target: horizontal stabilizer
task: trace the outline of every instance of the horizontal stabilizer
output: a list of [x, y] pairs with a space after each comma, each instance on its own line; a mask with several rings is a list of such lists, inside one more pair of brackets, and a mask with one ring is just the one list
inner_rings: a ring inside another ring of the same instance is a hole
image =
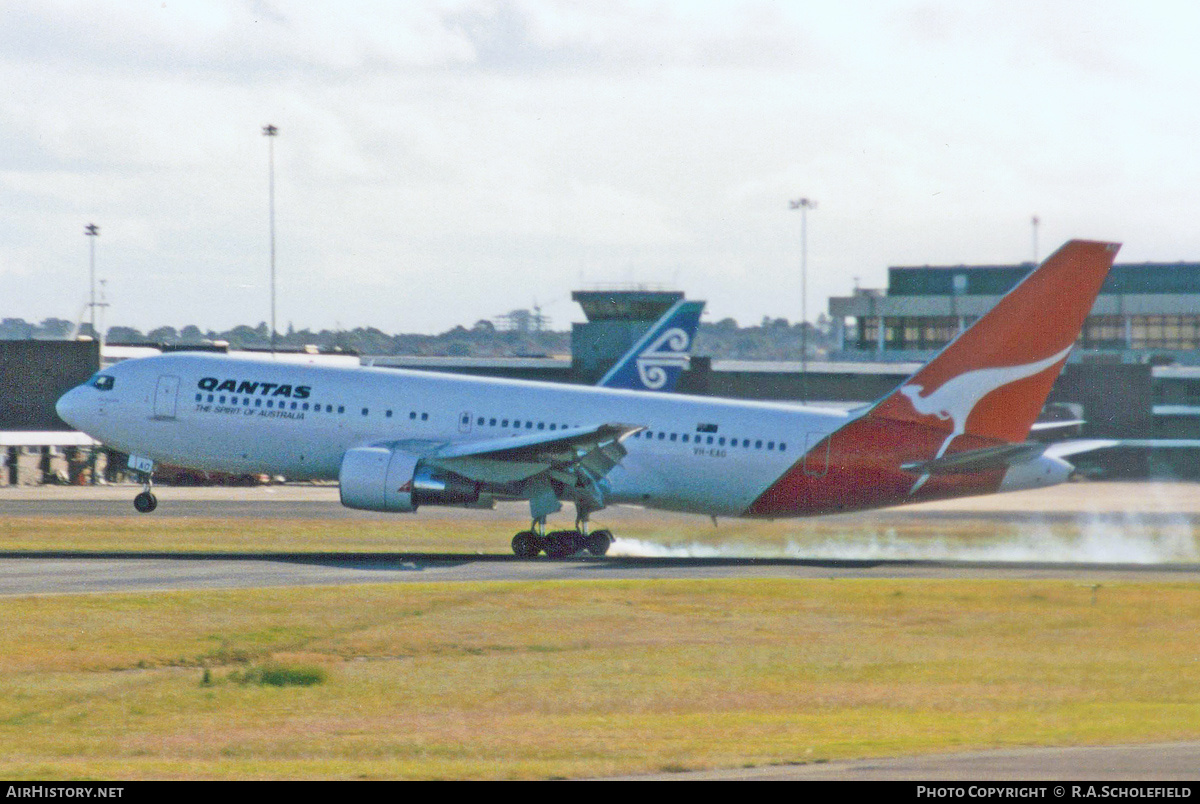
[[907, 472], [923, 474], [935, 474], [970, 473], [1003, 468], [1028, 461], [1041, 455], [1046, 449], [1047, 445], [1039, 443], [1024, 443], [1020, 444], [1008, 444], [965, 451], [926, 461], [903, 464], [901, 468]]
[[1036, 422], [1031, 427], [1031, 432], [1043, 432], [1082, 426], [1086, 424], [1086, 420], [1080, 419], [1071, 420]]
[[1072, 455], [1104, 449], [1119, 448], [1154, 449], [1200, 449], [1200, 439], [1082, 439], [1057, 442], [1047, 445], [1043, 454], [1051, 457], [1062, 458]]

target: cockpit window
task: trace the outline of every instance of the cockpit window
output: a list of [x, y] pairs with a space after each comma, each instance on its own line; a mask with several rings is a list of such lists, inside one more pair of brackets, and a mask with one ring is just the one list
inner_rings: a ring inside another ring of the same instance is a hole
[[101, 391], [107, 391], [113, 389], [115, 378], [110, 375], [97, 374], [93, 379], [91, 383], [92, 386]]

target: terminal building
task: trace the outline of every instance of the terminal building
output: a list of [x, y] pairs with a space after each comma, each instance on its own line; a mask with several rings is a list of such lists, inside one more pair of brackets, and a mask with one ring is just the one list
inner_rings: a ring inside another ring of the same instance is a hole
[[[859, 290], [852, 297], [830, 298], [829, 313], [834, 322], [842, 357], [850, 359], [888, 360], [925, 360], [993, 306], [1001, 297], [1034, 269], [1032, 262], [1020, 265], [889, 267], [887, 291]], [[1113, 266], [1081, 334], [1074, 360], [1102, 357], [1125, 363], [1200, 365], [1200, 263], [1138, 263]]]
[[[1090, 313], [1067, 365], [1049, 400], [1072, 405], [1085, 421], [1084, 434], [1097, 437], [1200, 439], [1200, 262], [1132, 263], [1114, 265]], [[1034, 264], [1006, 265], [890, 267], [887, 290], [857, 290], [853, 296], [829, 299], [829, 312], [837, 336], [839, 362], [869, 361], [880, 366], [895, 361], [924, 362], [987, 311], [1007, 292], [1034, 269]], [[1115, 456], [1141, 473], [1150, 463], [1157, 472], [1192, 477], [1200, 476], [1200, 454], [1191, 449], [1159, 453]]]

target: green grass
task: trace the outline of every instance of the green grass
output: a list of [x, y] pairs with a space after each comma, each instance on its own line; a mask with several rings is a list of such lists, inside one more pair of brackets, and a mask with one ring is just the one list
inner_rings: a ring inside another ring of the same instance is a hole
[[[508, 505], [497, 511], [457, 517], [397, 516], [386, 519], [237, 519], [185, 517], [0, 517], [0, 551], [45, 551], [49, 550], [189, 552], [430, 552], [509, 553], [512, 534], [529, 526], [523, 509]], [[1034, 526], [994, 519], [939, 517], [936, 521], [865, 515], [849, 520], [834, 518], [774, 521], [722, 520], [716, 529], [703, 518], [622, 511], [617, 509], [601, 522], [623, 538], [648, 542], [668, 551], [686, 546], [717, 546], [729, 554], [823, 556], [835, 545], [852, 545], [864, 556], [880, 544], [898, 556], [948, 555], [962, 548], [978, 551], [970, 555], [989, 556], [988, 549], [1006, 545], [1051, 544], [1050, 555], [1027, 546], [1024, 557], [1063, 558], [1058, 552], [1092, 539], [1103, 530], [1086, 522], [1057, 522]], [[1133, 543], [1145, 545], [1160, 560], [1197, 560], [1200, 529], [1184, 522], [1165, 526], [1123, 525], [1121, 533], [1109, 533], [1108, 543], [1127, 547]], [[1095, 556], [1080, 552], [1076, 560], [1095, 560]]]
[[[5, 598], [0, 606], [0, 775], [9, 778], [553, 778], [801, 762], [1004, 746], [1097, 744], [1200, 738], [1200, 590], [1189, 584], [1106, 584], [1093, 603], [1091, 588], [1060, 581], [713, 580], [418, 584]], [[267, 684], [267, 668], [286, 669], [285, 679], [320, 676], [321, 684]]]
[[[311, 686], [324, 683], [329, 675], [324, 667], [316, 665], [284, 665], [272, 662], [264, 665], [249, 668], [243, 671], [235, 671], [229, 674], [228, 680], [240, 684], [256, 684], [262, 686], [284, 687], [291, 686]], [[206, 667], [201, 683], [207, 685], [212, 683], [209, 668]]]

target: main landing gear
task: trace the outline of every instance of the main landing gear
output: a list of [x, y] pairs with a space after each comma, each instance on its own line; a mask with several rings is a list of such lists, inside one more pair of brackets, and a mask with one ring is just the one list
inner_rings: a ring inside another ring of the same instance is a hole
[[612, 533], [607, 530], [588, 531], [586, 518], [577, 520], [576, 530], [545, 531], [545, 516], [532, 521], [531, 529], [517, 533], [512, 540], [512, 548], [515, 555], [520, 558], [533, 558], [544, 551], [549, 559], [564, 559], [584, 550], [597, 558], [606, 554], [613, 541]]

